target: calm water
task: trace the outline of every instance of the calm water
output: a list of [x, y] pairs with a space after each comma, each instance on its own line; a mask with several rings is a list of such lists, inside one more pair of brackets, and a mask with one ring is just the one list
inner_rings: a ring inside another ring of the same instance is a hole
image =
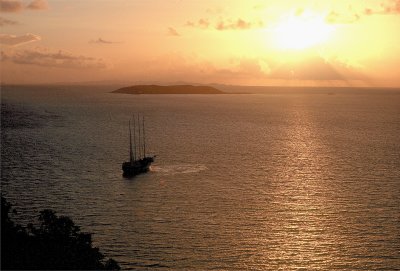
[[[107, 93], [113, 88], [81, 89], [66, 87], [40, 88], [2, 87], [1, 190], [19, 211], [18, 222], [25, 223], [32, 220], [39, 210], [50, 207], [60, 214], [71, 216], [82, 229], [94, 233], [94, 241], [108, 257], [114, 257], [125, 269], [156, 270], [207, 270], [400, 270], [400, 91], [286, 91], [281, 93], [274, 91], [256, 95], [186, 96], [139, 96]], [[149, 153], [157, 154], [157, 160], [150, 173], [131, 180], [122, 178], [121, 163], [128, 158], [128, 119], [134, 111], [146, 115]]]

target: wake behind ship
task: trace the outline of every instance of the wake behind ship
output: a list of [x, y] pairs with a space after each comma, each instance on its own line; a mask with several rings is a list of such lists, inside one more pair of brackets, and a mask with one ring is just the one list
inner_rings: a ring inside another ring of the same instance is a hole
[[129, 134], [130, 150], [129, 154], [130, 158], [129, 161], [122, 163], [123, 177], [133, 177], [139, 174], [144, 173], [149, 171], [151, 163], [153, 163], [155, 156], [146, 156], [145, 128], [144, 115], [141, 119], [139, 114], [136, 119], [133, 115], [133, 144], [132, 142], [132, 138], [131, 119], [129, 122]]

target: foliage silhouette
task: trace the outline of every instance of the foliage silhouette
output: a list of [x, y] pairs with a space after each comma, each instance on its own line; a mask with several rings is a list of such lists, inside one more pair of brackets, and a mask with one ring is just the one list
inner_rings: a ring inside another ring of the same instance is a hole
[[57, 216], [55, 212], [49, 209], [41, 211], [38, 219], [40, 224], [39, 228], [35, 228], [31, 223], [25, 228], [14, 223], [10, 218], [9, 214], [12, 210], [11, 204], [7, 202], [3, 196], [1, 196], [1, 269], [10, 269], [51, 270], [120, 270], [118, 263], [112, 259], [104, 260], [104, 255], [100, 252], [98, 248], [93, 248], [92, 245], [91, 233], [81, 233], [79, 228], [68, 216]]

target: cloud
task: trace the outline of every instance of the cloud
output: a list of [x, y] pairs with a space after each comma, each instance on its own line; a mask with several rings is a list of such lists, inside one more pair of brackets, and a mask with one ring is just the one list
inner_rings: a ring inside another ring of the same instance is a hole
[[98, 40], [93, 40], [89, 41], [89, 43], [100, 44], [117, 44], [122, 42], [111, 41], [105, 40], [101, 38], [96, 39]]
[[398, 1], [394, 1], [395, 6], [395, 10], [399, 13], [400, 13], [400, 0], [396, 0]]
[[349, 24], [357, 22], [360, 18], [360, 15], [354, 12], [348, 13], [339, 13], [335, 11], [331, 11], [330, 14], [329, 12], [325, 18], [325, 20], [326, 22], [332, 24]]
[[14, 25], [18, 25], [19, 23], [16, 21], [11, 20], [0, 17], [0, 26]]
[[172, 36], [180, 36], [180, 35], [177, 31], [177, 30], [171, 27], [168, 27], [168, 30], [167, 35]]
[[22, 11], [24, 8], [23, 4], [19, 1], [15, 0], [0, 0], [0, 11], [3, 12], [8, 12], [13, 13]]
[[400, 0], [388, 0], [387, 2], [382, 2], [378, 5], [366, 7], [362, 10], [354, 11], [353, 6], [349, 6], [346, 12], [342, 12], [332, 11], [328, 13], [325, 19], [326, 23], [337, 24], [347, 24], [354, 23], [361, 19], [363, 15], [369, 16], [376, 15], [393, 15], [400, 14]]
[[309, 57], [304, 57], [302, 53], [298, 55], [293, 55], [294, 59], [285, 61], [276, 56], [255, 57], [234, 57], [227, 59], [225, 58], [221, 61], [213, 59], [213, 60], [194, 54], [171, 53], [152, 57], [144, 60], [134, 67], [131, 68], [125, 76], [131, 80], [137, 80], [165, 82], [177, 82], [183, 80], [187, 82], [218, 83], [238, 85], [282, 85], [294, 84], [327, 85], [346, 85], [350, 82], [360, 82], [366, 80], [362, 73], [365, 69], [358, 68], [344, 63], [343, 60], [333, 59], [326, 60], [313, 52], [309, 52]]
[[365, 79], [364, 75], [354, 67], [335, 59], [327, 60], [316, 54], [310, 53], [308, 56], [297, 59], [295, 58], [290, 61], [279, 62], [276, 60], [264, 58], [242, 58], [234, 60], [232, 67], [225, 71], [240, 76], [249, 78], [266, 79], [300, 80], [324, 81], [339, 80], [361, 80]]
[[216, 29], [221, 31], [226, 30], [233, 30], [238, 29], [243, 30], [252, 28], [252, 24], [249, 22], [247, 22], [239, 18], [235, 21], [227, 21], [229, 22], [220, 21], [217, 25]]
[[367, 15], [376, 15], [374, 14], [383, 15], [396, 14], [400, 14], [400, 0], [392, 0], [390, 1], [385, 3], [381, 3], [379, 8], [367, 8], [364, 10], [364, 14]]
[[208, 19], [200, 18], [202, 19], [200, 19], [196, 22], [189, 21], [184, 25], [191, 27], [195, 27], [203, 29], [207, 29], [210, 25], [210, 23]]
[[139, 78], [144, 78], [150, 74], [156, 74], [158, 80], [171, 82], [183, 80], [190, 82], [217, 82], [231, 84], [260, 84], [264, 81], [269, 80], [268, 76], [270, 72], [269, 62], [267, 58], [251, 57], [238, 57], [226, 59], [225, 63], [216, 63], [208, 59], [195, 55], [184, 55], [175, 53], [165, 55], [156, 57], [141, 65], [140, 75]]
[[361, 80], [365, 79], [361, 73], [354, 68], [343, 63], [335, 60], [328, 61], [317, 55], [311, 55], [301, 59], [279, 63], [271, 59], [261, 58], [239, 58], [233, 59], [229, 66], [217, 68], [210, 71], [209, 77], [213, 75], [225, 81], [230, 81], [233, 77], [237, 82], [249, 84], [253, 82], [266, 82], [269, 80], [298, 81], [309, 81], [322, 82], [356, 80]]
[[267, 79], [269, 75], [270, 71], [270, 67], [268, 62], [266, 59], [258, 58], [249, 58], [243, 57], [239, 58], [231, 59], [231, 62], [229, 66], [217, 68], [213, 72], [216, 76], [221, 78], [225, 81], [230, 81], [230, 78], [235, 78], [234, 81], [241, 84], [252, 84], [252, 82], [259, 82]]
[[98, 69], [102, 69], [107, 68], [106, 63], [101, 59], [86, 56], [74, 55], [64, 51], [52, 52], [46, 49], [38, 49], [34, 50], [27, 50], [11, 53], [8, 54], [2, 51], [1, 54], [1, 60], [11, 62], [15, 64], [32, 65], [47, 67], [67, 68], [78, 69], [87, 68]]
[[270, 76], [274, 78], [285, 79], [315, 80], [329, 80], [342, 79], [339, 73], [330, 65], [320, 57], [311, 57], [307, 59], [300, 62], [287, 62], [277, 66], [273, 71]]
[[20, 12], [26, 9], [33, 10], [43, 10], [48, 8], [48, 4], [46, 0], [34, 0], [29, 3], [30, 4], [24, 5], [22, 1], [18, 0], [0, 0], [0, 11], [2, 12], [6, 12], [13, 13]]
[[28, 34], [30, 33], [21, 36], [18, 36], [6, 34], [0, 34], [0, 44], [2, 44], [10, 46], [18, 46], [23, 44], [41, 40], [41, 37], [33, 34]]
[[[221, 19], [218, 23], [216, 23], [214, 27], [215, 29], [220, 31], [229, 30], [246, 30], [254, 28], [259, 28], [263, 26], [263, 22], [261, 21], [254, 22], [246, 21], [240, 18], [239, 18], [235, 20], [229, 19], [225, 20]], [[208, 19], [201, 18], [196, 22], [190, 21], [186, 22], [185, 26], [203, 29], [209, 29], [212, 25]]]
[[208, 20], [206, 19], [199, 19], [198, 24], [199, 27], [202, 28], [208, 28], [210, 24]]
[[365, 79], [363, 75], [358, 71], [354, 68], [341, 62], [336, 60], [332, 60], [328, 61], [317, 55], [312, 55], [298, 61], [286, 62], [279, 65], [274, 66], [269, 76], [272, 78], [284, 79], [307, 80], [315, 80], [319, 81], [324, 80], [342, 80]]
[[35, 10], [43, 10], [48, 9], [48, 4], [46, 0], [36, 0], [32, 1], [29, 5], [28, 4], [26, 8], [28, 9]]

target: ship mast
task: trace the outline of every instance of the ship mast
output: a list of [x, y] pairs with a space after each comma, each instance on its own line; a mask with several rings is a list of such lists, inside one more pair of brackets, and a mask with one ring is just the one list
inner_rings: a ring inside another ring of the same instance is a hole
[[137, 118], [138, 124], [138, 138], [139, 136], [138, 143], [138, 157], [139, 155], [138, 159], [141, 159], [141, 132], [140, 125], [141, 127], [140, 122], [140, 117], [138, 114]]
[[133, 127], [134, 143], [134, 154], [133, 156], [135, 162], [136, 160], [136, 145], [137, 147], [136, 140], [136, 126], [135, 119], [135, 115], [133, 115], [133, 125], [134, 123]]
[[143, 133], [143, 156], [145, 159], [146, 155], [146, 148], [145, 133], [145, 123], [144, 116], [142, 116], [142, 120], [143, 128], [142, 127]]
[[132, 143], [132, 139], [131, 126], [131, 122], [129, 119], [129, 134], [130, 150], [130, 163], [133, 164], [133, 158]]

